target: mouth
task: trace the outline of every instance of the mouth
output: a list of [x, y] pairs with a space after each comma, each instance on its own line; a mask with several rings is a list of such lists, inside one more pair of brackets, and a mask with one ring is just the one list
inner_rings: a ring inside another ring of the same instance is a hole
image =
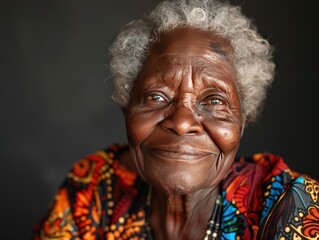
[[179, 146], [166, 146], [156, 147], [148, 149], [148, 151], [151, 155], [155, 155], [161, 158], [177, 160], [195, 160], [203, 158], [213, 154], [213, 153], [189, 146], [181, 145], [177, 145]]

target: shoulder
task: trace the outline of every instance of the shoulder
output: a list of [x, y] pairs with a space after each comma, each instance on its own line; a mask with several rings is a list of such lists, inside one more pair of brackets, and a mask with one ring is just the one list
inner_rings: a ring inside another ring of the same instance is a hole
[[309, 177], [310, 176], [301, 175], [291, 181], [291, 182], [278, 197], [273, 203], [269, 210], [265, 215], [263, 222], [261, 224], [260, 239], [316, 239], [319, 235], [319, 200], [318, 202], [319, 186], [318, 181]]
[[284, 161], [282, 156], [269, 153], [259, 153], [253, 155], [249, 157], [238, 157], [235, 161], [230, 169], [228, 174], [224, 181], [224, 185], [223, 186], [227, 193], [229, 200], [233, 198], [235, 193], [240, 189], [243, 190], [242, 188], [245, 187], [247, 192], [248, 190], [251, 196], [255, 191], [259, 191], [259, 195], [264, 189], [267, 196], [267, 188], [270, 189], [273, 184], [287, 185], [291, 183], [292, 179], [296, 178], [300, 174], [298, 172], [292, 171]]
[[288, 172], [292, 175], [297, 174], [298, 176], [298, 173], [291, 171], [288, 166], [284, 161], [283, 157], [280, 155], [275, 154], [266, 152], [268, 153], [257, 153], [252, 155], [248, 157], [240, 157], [236, 158], [235, 162], [233, 165], [233, 170], [250, 169], [255, 169], [255, 171], [259, 171], [262, 174], [267, 176], [280, 174], [282, 172]]
[[[291, 239], [289, 234], [284, 235], [285, 231], [289, 230], [291, 235], [293, 229], [299, 229], [300, 223], [293, 225], [293, 221], [300, 221], [301, 216], [306, 216], [309, 206], [312, 213], [318, 211], [318, 198], [319, 190], [317, 180], [312, 179], [308, 176], [299, 173], [290, 169], [281, 156], [270, 153], [259, 153], [246, 158], [240, 157], [234, 162], [224, 183], [225, 206], [233, 212], [238, 220], [242, 219], [244, 226], [243, 234], [246, 236], [252, 236], [258, 233], [258, 239]], [[254, 229], [254, 231], [247, 230]], [[315, 227], [319, 228], [319, 225]]]
[[[101, 211], [106, 211], [107, 215], [114, 220], [114, 204], [119, 201], [119, 197], [126, 195], [131, 197], [135, 197], [142, 185], [140, 180], [136, 172], [128, 169], [122, 164], [123, 154], [127, 152], [129, 146], [125, 145], [114, 144], [105, 149], [97, 151], [91, 154], [87, 155], [79, 161], [75, 162], [72, 168], [68, 173], [62, 188], [66, 190], [68, 194], [68, 199], [71, 204], [73, 213], [80, 219], [82, 219], [79, 209], [86, 208], [85, 213], [95, 208], [100, 209], [97, 216], [101, 216]], [[104, 210], [102, 206], [107, 206]], [[79, 212], [79, 217], [75, 214]]]
[[81, 187], [98, 185], [102, 181], [107, 178], [111, 178], [111, 176], [119, 174], [120, 170], [125, 171], [125, 169], [120, 162], [120, 158], [123, 153], [128, 150], [128, 146], [123, 144], [113, 144], [108, 147], [104, 149], [99, 150], [85, 156], [81, 159], [73, 164], [72, 168], [67, 174], [66, 179], [66, 183], [76, 187], [76, 186]]
[[118, 196], [123, 196], [122, 192], [133, 195], [136, 194], [139, 185], [137, 185], [137, 173], [128, 170], [120, 163], [120, 158], [123, 153], [128, 150], [128, 146], [120, 144], [114, 144], [106, 148], [87, 155], [78, 161], [74, 163], [69, 172], [67, 173], [63, 183], [57, 191], [51, 206], [40, 221], [35, 225], [34, 234], [34, 239], [51, 238], [62, 237], [69, 239], [86, 236], [97, 236], [100, 230], [97, 230], [96, 226], [101, 226], [107, 224], [111, 221], [116, 221], [121, 215], [122, 208], [116, 209], [115, 202], [118, 202]]

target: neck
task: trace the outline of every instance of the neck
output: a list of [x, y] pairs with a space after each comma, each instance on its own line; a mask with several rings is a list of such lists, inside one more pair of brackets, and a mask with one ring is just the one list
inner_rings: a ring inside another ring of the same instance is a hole
[[155, 239], [165, 239], [169, 240], [172, 239], [176, 240], [183, 239], [190, 239], [195, 240], [204, 238], [207, 227], [207, 225], [212, 213], [218, 193], [218, 186], [217, 188], [200, 190], [194, 193], [186, 195], [166, 195], [161, 192], [152, 189], [151, 213], [150, 218], [150, 225]]

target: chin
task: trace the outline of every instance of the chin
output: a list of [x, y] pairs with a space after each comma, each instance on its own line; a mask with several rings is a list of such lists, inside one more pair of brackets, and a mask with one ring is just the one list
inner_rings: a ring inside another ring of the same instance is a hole
[[155, 188], [160, 191], [167, 195], [186, 195], [194, 192], [200, 189], [197, 187], [201, 184], [196, 183], [192, 177], [182, 173], [178, 174], [179, 173], [176, 173], [169, 176], [163, 176], [160, 181], [159, 181], [154, 182], [150, 179], [149, 183]]
[[187, 195], [195, 191], [193, 188], [191, 188], [179, 185], [168, 185], [166, 186], [155, 186], [156, 189], [161, 192], [165, 194], [166, 195]]
[[186, 195], [191, 193], [195, 191], [193, 188], [182, 186], [173, 186], [171, 193], [173, 195]]

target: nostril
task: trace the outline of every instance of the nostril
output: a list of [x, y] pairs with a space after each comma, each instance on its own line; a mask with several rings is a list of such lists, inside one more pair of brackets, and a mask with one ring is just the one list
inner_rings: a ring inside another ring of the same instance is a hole
[[191, 135], [202, 134], [203, 132], [203, 127], [197, 116], [191, 109], [186, 107], [182, 105], [183, 106], [178, 106], [171, 110], [170, 114], [169, 114], [163, 119], [161, 123], [160, 122], [162, 130], [173, 132], [178, 135]]

